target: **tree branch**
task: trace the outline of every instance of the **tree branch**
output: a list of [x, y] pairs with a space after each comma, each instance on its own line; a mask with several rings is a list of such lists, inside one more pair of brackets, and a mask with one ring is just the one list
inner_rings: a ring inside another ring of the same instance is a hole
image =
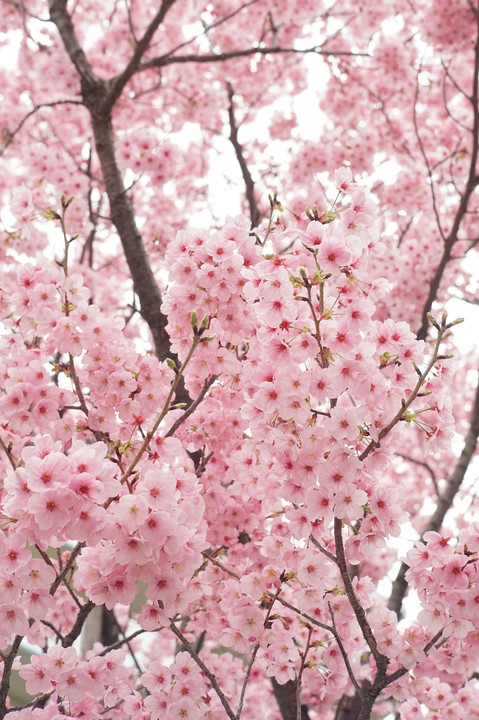
[[125, 86], [138, 69], [142, 58], [150, 46], [151, 42], [156, 31], [163, 21], [168, 11], [174, 4], [177, 0], [162, 0], [160, 8], [153, 19], [150, 23], [142, 38], [137, 43], [133, 54], [124, 70], [112, 80], [110, 92], [110, 99], [113, 105], [120, 96]]
[[[110, 205], [111, 220], [119, 235], [133, 282], [135, 291], [140, 301], [141, 313], [150, 328], [157, 357], [161, 360], [171, 357], [169, 341], [166, 331], [167, 318], [161, 311], [161, 295], [152, 270], [141, 235], [137, 226], [131, 201], [127, 194], [116, 158], [112, 118], [113, 101], [118, 98], [118, 89], [122, 86], [119, 80], [100, 80], [94, 73], [88, 60], [79, 43], [70, 17], [66, 8], [67, 0], [50, 0], [50, 18], [57, 27], [66, 50], [81, 79], [83, 101], [90, 113], [96, 148], [102, 171], [103, 178]], [[160, 21], [173, 1], [169, 0], [162, 5], [163, 13], [158, 13], [155, 20]], [[116, 81], [116, 90], [111, 88]], [[141, 45], [142, 50], [141, 57], [145, 47]]]
[[46, 108], [55, 107], [59, 105], [71, 104], [76, 105], [84, 105], [80, 100], [61, 100], [38, 104], [23, 117], [13, 131], [9, 131], [8, 128], [4, 128], [3, 131], [6, 137], [3, 147], [0, 151], [0, 157], [4, 154], [6, 150], [11, 143], [18, 132], [20, 131], [27, 120], [40, 110]]
[[224, 62], [232, 59], [253, 56], [258, 54], [262, 55], [279, 54], [314, 54], [328, 56], [339, 56], [370, 57], [369, 53], [322, 49], [324, 46], [316, 46], [305, 49], [301, 49], [290, 47], [273, 46], [269, 47], [258, 46], [250, 48], [219, 53], [215, 53], [200, 55], [180, 55], [174, 56], [169, 54], [149, 60], [139, 65], [137, 71], [142, 72], [154, 68], [159, 68], [175, 64], [181, 64], [193, 62], [198, 63]]
[[395, 455], [398, 457], [411, 463], [417, 465], [426, 469], [430, 476], [435, 489], [436, 495], [439, 496], [439, 489], [436, 476], [434, 472], [430, 466], [425, 461], [421, 461], [397, 451], [396, 451]]
[[203, 386], [197, 398], [187, 407], [183, 413], [173, 424], [165, 435], [166, 438], [172, 436], [181, 425], [196, 409], [205, 397], [208, 390], [219, 377], [215, 375], [212, 375], [204, 381]]
[[2, 679], [0, 687], [0, 719], [3, 719], [8, 711], [6, 707], [6, 703], [10, 686], [10, 679], [13, 663], [16, 657], [22, 640], [22, 636], [16, 636], [9, 652], [3, 659], [3, 670]]
[[[271, 678], [274, 695], [281, 712], [282, 720], [298, 720], [296, 699], [297, 685], [296, 681], [290, 680], [283, 684], [279, 684], [275, 678]], [[306, 705], [300, 705], [301, 712], [300, 716], [301, 720], [309, 720], [309, 714]]]
[[334, 532], [336, 548], [337, 563], [349, 602], [354, 612], [364, 638], [374, 657], [378, 668], [387, 665], [388, 661], [386, 657], [379, 652], [375, 638], [363, 608], [357, 598], [348, 573], [342, 537], [342, 521], [335, 517], [334, 524]]
[[[419, 540], [423, 541], [424, 533], [432, 531], [439, 531], [443, 523], [445, 515], [450, 508], [459, 489], [476, 450], [479, 434], [479, 381], [478, 383], [469, 428], [461, 454], [451, 475], [444, 492], [438, 497], [436, 509]], [[408, 585], [405, 576], [409, 566], [403, 562], [394, 582], [388, 604], [388, 609], [395, 611], [399, 618], [403, 600], [406, 594]]]
[[50, 0], [49, 5], [50, 20], [55, 24], [59, 32], [66, 50], [82, 81], [90, 85], [96, 84], [100, 81], [94, 72], [77, 38], [70, 15], [67, 10], [67, 0]]
[[79, 636], [81, 632], [86, 619], [88, 615], [93, 609], [96, 605], [91, 601], [87, 601], [82, 607], [78, 613], [77, 617], [73, 626], [68, 635], [63, 638], [62, 643], [62, 647], [70, 647], [73, 643]]
[[215, 675], [211, 672], [197, 653], [191, 644], [189, 643], [181, 632], [172, 621], [169, 627], [172, 631], [181, 642], [185, 649], [200, 668], [211, 684], [213, 689], [217, 695], [227, 714], [230, 720], [237, 720], [237, 716], [232, 709], [226, 697], [223, 693], [217, 682]]
[[229, 138], [234, 148], [237, 159], [240, 166], [246, 190], [246, 198], [248, 203], [252, 229], [256, 228], [260, 222], [261, 216], [256, 200], [255, 193], [255, 185], [248, 166], [245, 159], [243, 148], [238, 139], [238, 126], [235, 119], [233, 102], [234, 94], [232, 86], [229, 81], [226, 84], [229, 102], [228, 113], [230, 128], [230, 133]]
[[[430, 289], [422, 312], [421, 325], [417, 334], [418, 339], [425, 339], [428, 331], [428, 321], [427, 316], [437, 295], [444, 272], [450, 259], [453, 246], [458, 239], [458, 233], [462, 222], [467, 212], [470, 199], [479, 183], [479, 179], [476, 168], [478, 159], [479, 145], [479, 16], [477, 16], [474, 66], [471, 96], [465, 96], [470, 102], [473, 113], [472, 146], [468, 177], [462, 196], [448, 236], [444, 240], [445, 244], [443, 254], [430, 283]], [[433, 199], [439, 231], [443, 237], [435, 203]]]

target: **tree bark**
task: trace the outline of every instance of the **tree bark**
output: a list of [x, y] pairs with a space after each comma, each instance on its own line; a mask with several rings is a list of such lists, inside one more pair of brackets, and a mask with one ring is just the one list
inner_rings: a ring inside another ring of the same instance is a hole
[[[298, 720], [296, 697], [296, 682], [291, 680], [283, 684], [279, 684], [274, 677], [271, 680], [274, 694], [282, 715], [282, 720]], [[305, 705], [301, 705], [300, 713], [301, 711], [300, 720], [310, 720], [310, 718], [307, 707]]]
[[[476, 450], [479, 436], [479, 382], [478, 382], [471, 416], [469, 429], [465, 439], [463, 450], [449, 479], [446, 488], [438, 500], [436, 509], [429, 521], [421, 536], [421, 540], [425, 533], [431, 531], [439, 531], [443, 523], [446, 514], [452, 505], [454, 498], [459, 490]], [[407, 591], [408, 584], [405, 578], [409, 566], [403, 562], [394, 581], [389, 601], [388, 608], [395, 611], [399, 618], [403, 600]]]

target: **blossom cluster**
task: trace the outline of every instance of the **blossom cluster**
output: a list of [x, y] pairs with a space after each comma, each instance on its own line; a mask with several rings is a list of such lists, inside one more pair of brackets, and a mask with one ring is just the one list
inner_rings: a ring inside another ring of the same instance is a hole
[[[372, 260], [383, 253], [373, 202], [365, 190], [353, 184], [350, 170], [341, 167], [334, 175], [337, 196], [330, 209], [309, 211], [309, 221], [280, 227], [269, 221], [252, 233], [245, 217], [230, 218], [219, 231], [181, 231], [168, 249], [172, 281], [162, 300], [176, 361], [163, 362], [132, 349], [116, 317], [107, 322], [78, 274], [69, 272], [67, 260], [52, 269], [46, 261], [21, 269], [6, 324], [12, 333], [12, 357], [21, 355], [20, 337], [35, 360], [22, 372], [19, 363], [3, 367], [5, 431], [16, 453], [4, 481], [2, 508], [7, 527], [3, 555], [22, 558], [1, 581], [6, 590], [2, 612], [5, 643], [20, 635], [48, 643], [48, 654], [20, 668], [30, 690], [68, 699], [73, 717], [92, 713], [92, 694], [108, 709], [115, 698], [125, 718], [131, 711], [142, 717], [222, 718], [221, 702], [251, 702], [215, 660], [216, 645], [252, 660], [245, 682], [258, 688], [265, 677], [284, 685], [301, 675], [304, 701], [331, 703], [350, 683], [352, 673], [364, 682], [373, 680], [373, 655], [364, 663], [365, 622], [374, 636], [374, 650], [403, 673], [427, 663], [431, 611], [449, 642], [467, 642], [476, 625], [459, 614], [459, 602], [444, 599], [456, 566], [471, 584], [473, 567], [464, 552], [430, 568], [431, 580], [411, 561], [410, 579], [423, 601], [423, 615], [404, 631], [375, 591], [395, 553], [389, 542], [410, 515], [408, 502], [384, 471], [406, 434], [421, 433], [432, 442], [447, 443], [449, 414], [441, 364], [423, 359], [427, 350], [405, 323], [381, 318], [379, 309], [391, 283], [368, 275]], [[54, 679], [49, 670], [53, 626], [66, 644], [75, 624], [57, 611], [70, 593], [70, 609], [78, 596], [108, 609], [132, 607], [140, 632], [178, 633], [178, 622], [185, 622], [187, 637], [208, 637], [202, 656], [221, 681], [225, 700], [187, 652], [178, 653], [172, 666], [166, 654], [149, 651], [153, 661], [137, 687], [128, 672], [100, 694], [93, 689], [97, 663], [109, 656], [94, 654], [85, 661], [66, 648], [67, 668]], [[29, 543], [35, 545], [47, 569], [32, 592]], [[190, 408], [172, 405], [180, 378], [193, 400]], [[347, 581], [341, 562], [361, 570], [353, 581]], [[53, 547], [59, 559], [46, 561]], [[398, 696], [407, 680], [393, 688]]]

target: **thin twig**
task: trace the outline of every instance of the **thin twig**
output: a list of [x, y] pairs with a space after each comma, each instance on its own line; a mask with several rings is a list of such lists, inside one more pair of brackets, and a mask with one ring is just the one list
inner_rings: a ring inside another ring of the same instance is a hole
[[309, 625], [308, 631], [308, 635], [304, 652], [301, 655], [301, 661], [299, 670], [296, 681], [296, 708], [297, 720], [302, 720], [301, 699], [301, 683], [307, 655], [309, 650], [311, 646], [311, 638], [313, 629]]
[[211, 375], [204, 381], [203, 386], [199, 394], [183, 413], [173, 424], [164, 437], [171, 437], [181, 425], [194, 411], [202, 401], [210, 387], [211, 387], [218, 378], [218, 375]]
[[438, 329], [438, 334], [431, 358], [425, 370], [420, 375], [415, 387], [407, 399], [403, 399], [400, 410], [396, 414], [386, 426], [382, 428], [378, 435], [377, 440], [372, 440], [362, 453], [358, 456], [360, 461], [364, 461], [373, 449], [379, 447], [382, 439], [387, 436], [392, 429], [400, 422], [406, 412], [418, 395], [421, 388], [430, 372], [436, 363], [438, 358], [440, 345], [445, 334], [449, 328], [445, 326]]
[[309, 539], [318, 550], [336, 564], [337, 560], [337, 559], [335, 555], [324, 548], [316, 539], [312, 534], [310, 534]]
[[215, 565], [225, 572], [239, 581], [241, 580], [241, 576], [237, 574], [233, 571], [227, 568], [214, 557], [203, 550], [202, 554], [203, 558]]
[[[119, 648], [125, 644], [129, 642], [138, 636], [146, 632], [143, 628], [132, 633], [128, 636], [125, 636], [121, 639], [105, 648], [97, 655], [100, 657], [105, 655], [112, 650]], [[157, 630], [152, 631], [147, 631], [150, 632], [157, 632]]]
[[421, 467], [424, 467], [428, 472], [430, 476], [436, 492], [436, 494], [439, 498], [439, 489], [436, 477], [434, 472], [430, 466], [424, 461], [421, 461], [397, 451], [395, 453], [397, 457], [410, 462]]
[[0, 446], [4, 451], [14, 471], [15, 470], [17, 469], [17, 464], [13, 458], [12, 449], [11, 443], [7, 446], [3, 439], [0, 436]]
[[76, 100], [70, 100], [61, 100], [44, 103], [37, 105], [23, 117], [13, 131], [6, 130], [6, 135], [7, 137], [3, 147], [0, 151], [0, 157], [2, 156], [17, 134], [22, 128], [26, 121], [41, 109], [67, 104], [79, 105], [83, 105], [82, 101]]
[[171, 386], [163, 407], [151, 429], [147, 433], [145, 439], [128, 467], [125, 471], [120, 479], [120, 483], [124, 483], [131, 474], [150, 444], [153, 437], [170, 408], [170, 404], [175, 391], [179, 384], [184, 371], [190, 360], [196, 348], [201, 343], [201, 338], [199, 334], [194, 336], [189, 352], [181, 366], [177, 372]]
[[[467, 470], [476, 451], [479, 434], [479, 375], [476, 390], [474, 404], [471, 415], [469, 428], [461, 454], [442, 494], [438, 497], [436, 509], [429, 521], [420, 539], [422, 542], [425, 533], [429, 531], [439, 531], [443, 523], [446, 514], [452, 505], [454, 499], [461, 486]], [[387, 608], [394, 611], [399, 616], [403, 600], [406, 594], [408, 585], [405, 578], [409, 565], [402, 563], [392, 588]]]
[[247, 669], [243, 682], [240, 694], [240, 698], [238, 707], [236, 715], [236, 720], [240, 720], [240, 716], [243, 708], [245, 694], [247, 686], [255, 659], [260, 646], [259, 643], [256, 643], [253, 650]]
[[55, 580], [52, 584], [49, 593], [53, 596], [57, 589], [72, 567], [77, 557], [85, 545], [85, 542], [78, 542], [77, 544], [71, 553], [63, 569], [57, 576]]
[[203, 672], [210, 682], [213, 689], [217, 695], [225, 710], [230, 720], [238, 720], [226, 697], [219, 686], [215, 676], [209, 669], [182, 633], [172, 621], [170, 625], [171, 630], [181, 642], [183, 646]]

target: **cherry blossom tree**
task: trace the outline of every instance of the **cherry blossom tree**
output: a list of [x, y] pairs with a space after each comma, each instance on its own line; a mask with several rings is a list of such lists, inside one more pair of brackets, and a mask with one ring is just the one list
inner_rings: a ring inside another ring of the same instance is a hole
[[473, 318], [478, 301], [479, 3], [475, 0], [287, 1], [258, 0], [0, 0], [2, 49], [0, 73], [1, 349], [0, 719], [247, 720], [454, 720], [477, 716], [479, 627], [477, 457], [479, 397], [474, 318], [467, 322], [468, 351], [460, 344], [458, 308]]

